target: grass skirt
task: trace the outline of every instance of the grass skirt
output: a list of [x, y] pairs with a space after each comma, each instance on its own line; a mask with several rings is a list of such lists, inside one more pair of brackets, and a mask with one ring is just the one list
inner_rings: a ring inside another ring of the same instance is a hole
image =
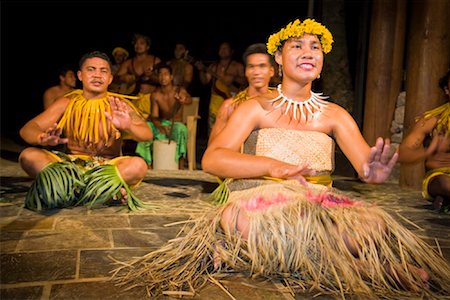
[[[237, 273], [282, 281], [293, 292], [316, 292], [344, 298], [349, 295], [357, 295], [364, 298], [409, 299], [413, 297], [441, 298], [450, 294], [450, 265], [434, 249], [396, 221], [390, 215], [374, 205], [353, 200], [335, 191], [303, 187], [295, 182], [287, 181], [282, 183], [270, 182], [253, 187], [231, 192], [228, 204], [209, 210], [187, 224], [177, 237], [161, 248], [135, 260], [120, 264], [111, 278], [126, 288], [145, 288], [149, 296], [165, 295], [192, 295], [211, 278], [221, 278]], [[226, 208], [232, 209], [233, 225], [238, 215], [244, 213], [248, 218], [250, 226], [248, 238], [244, 240], [239, 234], [225, 235], [220, 225], [221, 216]], [[417, 272], [413, 272], [411, 267], [421, 268], [431, 276], [426, 284]], [[351, 252], [344, 241], [343, 234], [357, 244], [356, 251]], [[220, 264], [214, 263], [214, 256], [220, 257]]]

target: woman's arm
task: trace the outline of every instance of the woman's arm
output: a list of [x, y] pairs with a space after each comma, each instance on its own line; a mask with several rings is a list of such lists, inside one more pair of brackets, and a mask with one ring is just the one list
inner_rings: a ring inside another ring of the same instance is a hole
[[390, 142], [379, 137], [373, 147], [369, 146], [363, 137], [356, 123], [351, 115], [346, 110], [339, 106], [335, 106], [333, 114], [333, 118], [329, 119], [333, 121], [332, 127], [336, 142], [349, 160], [361, 179], [368, 183], [382, 183], [388, 178], [398, 158], [398, 153], [391, 150]]
[[267, 112], [263, 110], [256, 100], [248, 100], [240, 105], [232, 114], [224, 129], [213, 139], [203, 155], [202, 162], [202, 167], [204, 171], [220, 177], [245, 178], [252, 178], [266, 176], [281, 178], [297, 179], [304, 182], [302, 175], [312, 175], [311, 171], [305, 165], [291, 165], [272, 158], [240, 153], [241, 146], [253, 130], [259, 127], [261, 119], [265, 117]]

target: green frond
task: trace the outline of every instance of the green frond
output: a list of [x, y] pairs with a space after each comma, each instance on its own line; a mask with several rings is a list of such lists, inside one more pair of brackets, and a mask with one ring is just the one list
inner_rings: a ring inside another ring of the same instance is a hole
[[116, 199], [120, 199], [123, 198], [122, 192], [124, 190], [127, 196], [127, 205], [129, 210], [136, 211], [141, 208], [147, 208], [147, 205], [134, 195], [134, 194], [126, 183], [120, 176], [116, 166], [112, 165], [100, 165], [88, 171], [84, 174], [84, 180], [86, 186], [81, 196], [76, 204], [79, 205], [86, 205], [91, 208], [109, 204]]
[[223, 181], [218, 178], [219, 184], [219, 186], [210, 194], [208, 198], [213, 204], [217, 205], [221, 205], [225, 204], [228, 200], [229, 195], [230, 191], [228, 185], [233, 179], [231, 178], [227, 178]]
[[39, 173], [36, 178], [26, 196], [25, 201], [25, 207], [34, 210], [38, 211], [45, 209], [62, 208], [72, 206], [79, 192], [83, 187], [84, 185], [81, 172], [73, 164], [65, 162], [56, 162], [48, 165], [43, 169]]

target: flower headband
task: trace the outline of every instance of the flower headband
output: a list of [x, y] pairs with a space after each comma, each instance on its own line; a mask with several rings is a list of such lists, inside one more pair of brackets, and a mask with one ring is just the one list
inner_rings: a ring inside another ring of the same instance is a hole
[[298, 19], [293, 22], [289, 23], [286, 27], [281, 29], [280, 31], [271, 35], [268, 40], [267, 45], [267, 49], [269, 54], [274, 55], [277, 50], [282, 44], [282, 42], [292, 37], [300, 37], [306, 34], [313, 34], [319, 37], [322, 48], [322, 50], [325, 54], [330, 52], [332, 48], [333, 39], [332, 35], [328, 29], [323, 25], [317, 22], [313, 19], [307, 19], [302, 22]]

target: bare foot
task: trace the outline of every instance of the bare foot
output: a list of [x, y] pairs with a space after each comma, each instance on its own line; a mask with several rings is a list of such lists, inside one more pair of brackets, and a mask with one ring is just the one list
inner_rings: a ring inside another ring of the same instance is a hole
[[121, 188], [120, 191], [120, 192], [122, 195], [122, 196], [121, 200], [122, 204], [126, 205], [128, 201], [128, 196], [126, 191], [125, 188]]
[[220, 267], [222, 263], [219, 252], [223, 247], [223, 241], [221, 240], [216, 243], [213, 244], [214, 251], [213, 256], [214, 270], [218, 270]]
[[436, 196], [436, 197], [433, 202], [433, 208], [436, 210], [440, 210], [442, 207], [444, 201], [443, 197], [439, 196]]
[[419, 276], [423, 283], [420, 287], [419, 283], [414, 284], [414, 283], [409, 281], [407, 278], [403, 277], [399, 274], [402, 268], [400, 265], [393, 266], [389, 265], [385, 266], [385, 271], [393, 277], [403, 288], [417, 292], [422, 288], [428, 288], [428, 281], [430, 277], [428, 273], [423, 269], [408, 264], [408, 271]]
[[121, 205], [119, 204], [126, 205], [128, 201], [128, 196], [125, 188], [121, 188], [120, 191], [120, 200], [118, 195], [115, 195], [113, 196], [111, 204], [116, 205]]

